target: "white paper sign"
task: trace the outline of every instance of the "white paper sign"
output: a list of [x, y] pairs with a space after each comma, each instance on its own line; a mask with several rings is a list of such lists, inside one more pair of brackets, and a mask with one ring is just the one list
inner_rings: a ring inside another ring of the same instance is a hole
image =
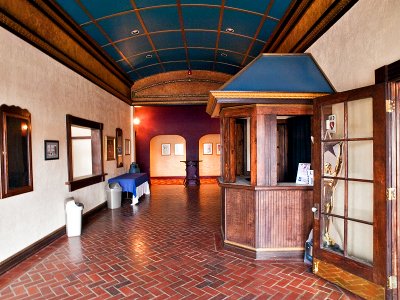
[[296, 180], [296, 184], [309, 184], [309, 177], [308, 172], [310, 169], [310, 163], [299, 163]]

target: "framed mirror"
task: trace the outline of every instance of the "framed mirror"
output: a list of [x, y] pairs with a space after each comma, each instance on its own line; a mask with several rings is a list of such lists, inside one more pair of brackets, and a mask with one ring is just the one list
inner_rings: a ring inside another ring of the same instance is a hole
[[116, 154], [117, 168], [123, 167], [123, 138], [122, 129], [118, 128], [116, 130]]
[[33, 190], [32, 167], [31, 134], [31, 115], [28, 110], [13, 106], [2, 105], [0, 108], [1, 116], [0, 132], [1, 136], [0, 140], [2, 157], [1, 168], [1, 198], [12, 196], [28, 192]]

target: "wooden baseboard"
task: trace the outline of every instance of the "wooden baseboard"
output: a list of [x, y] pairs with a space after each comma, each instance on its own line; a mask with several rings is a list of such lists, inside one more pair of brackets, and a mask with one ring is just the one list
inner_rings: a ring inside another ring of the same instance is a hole
[[[6, 272], [16, 266], [20, 263], [36, 253], [56, 240], [66, 234], [66, 226], [62, 226], [62, 227], [56, 230], [29, 246], [10, 257], [4, 261], [0, 263], [0, 275]], [[82, 222], [83, 224], [87, 224], [93, 216], [97, 214], [100, 211], [107, 207], [107, 203], [105, 202], [87, 212], [83, 215]]]
[[281, 260], [279, 259], [301, 260], [304, 255], [304, 251], [297, 248], [275, 249], [257, 249], [249, 247], [243, 247], [235, 243], [229, 242], [225, 240], [223, 246], [226, 250], [258, 260]]

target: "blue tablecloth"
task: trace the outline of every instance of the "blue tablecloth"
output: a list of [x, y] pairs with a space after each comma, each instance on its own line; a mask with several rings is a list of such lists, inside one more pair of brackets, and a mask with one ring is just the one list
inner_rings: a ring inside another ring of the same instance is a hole
[[108, 179], [108, 183], [113, 183], [118, 182], [122, 188], [123, 193], [124, 192], [131, 192], [136, 198], [136, 188], [140, 185], [149, 180], [147, 173], [128, 173], [112, 178]]

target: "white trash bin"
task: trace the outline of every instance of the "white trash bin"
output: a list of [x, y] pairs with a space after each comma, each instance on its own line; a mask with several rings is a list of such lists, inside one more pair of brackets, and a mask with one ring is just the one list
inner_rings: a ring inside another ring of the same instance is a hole
[[75, 202], [74, 198], [68, 198], [66, 201], [66, 228], [67, 236], [70, 237], [79, 236], [81, 235], [82, 221], [82, 212], [84, 207], [82, 203]]
[[122, 188], [117, 181], [116, 183], [107, 184], [106, 187], [107, 201], [107, 205], [109, 209], [115, 209], [121, 207], [122, 193]]

